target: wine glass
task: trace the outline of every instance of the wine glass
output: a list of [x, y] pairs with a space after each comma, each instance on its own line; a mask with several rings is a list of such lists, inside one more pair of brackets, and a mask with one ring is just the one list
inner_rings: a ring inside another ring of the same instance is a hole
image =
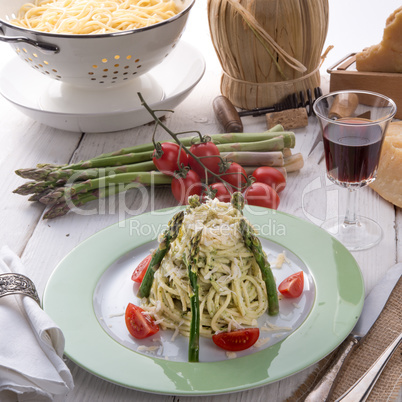
[[374, 181], [379, 162], [382, 145], [388, 125], [396, 113], [396, 105], [391, 99], [383, 95], [367, 91], [350, 90], [334, 92], [322, 96], [315, 101], [313, 108], [320, 123], [324, 147], [327, 177], [334, 183], [348, 190], [347, 206], [345, 216], [328, 219], [321, 226], [344, 244], [347, 249], [354, 251], [367, 249], [379, 243], [382, 237], [382, 228], [374, 221], [367, 217], [358, 216], [356, 212], [356, 190], [369, 184]]

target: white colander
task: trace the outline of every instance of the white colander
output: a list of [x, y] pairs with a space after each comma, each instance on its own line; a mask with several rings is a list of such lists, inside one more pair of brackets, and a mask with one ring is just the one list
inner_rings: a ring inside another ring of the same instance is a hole
[[11, 25], [10, 21], [15, 18], [20, 8], [28, 0], [0, 0], [0, 41], [7, 42], [12, 46], [20, 58], [37, 71], [50, 78], [74, 85], [95, 88], [115, 86], [125, 83], [147, 72], [165, 59], [176, 45], [180, 38], [187, 21], [189, 12], [195, 0], [175, 0], [180, 11], [177, 15], [165, 21], [143, 28], [115, 33], [87, 35], [58, 34], [40, 32]]

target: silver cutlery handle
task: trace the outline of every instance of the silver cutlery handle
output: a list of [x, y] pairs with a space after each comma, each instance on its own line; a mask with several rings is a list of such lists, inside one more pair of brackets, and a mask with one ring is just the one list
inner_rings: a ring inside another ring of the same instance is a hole
[[350, 335], [342, 345], [340, 350], [336, 358], [336, 360], [328, 371], [313, 390], [307, 397], [304, 402], [323, 402], [327, 400], [330, 396], [335, 385], [338, 374], [350, 355], [351, 351], [359, 344], [359, 339], [353, 336], [354, 335]]
[[366, 400], [380, 375], [388, 361], [399, 345], [402, 341], [402, 332], [388, 347], [383, 353], [365, 374], [344, 394], [335, 402], [341, 401], [344, 402], [362, 402]]

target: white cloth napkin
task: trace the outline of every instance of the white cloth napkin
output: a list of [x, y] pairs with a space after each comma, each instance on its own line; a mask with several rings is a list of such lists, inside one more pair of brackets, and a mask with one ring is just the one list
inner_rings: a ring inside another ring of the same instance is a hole
[[[0, 299], [0, 401], [33, 401], [38, 402], [55, 400], [68, 393], [73, 387], [73, 378], [68, 368], [62, 358], [65, 342], [63, 333], [33, 299], [24, 295], [8, 295]], [[0, 251], [0, 273], [19, 273], [27, 276], [23, 265], [19, 258], [5, 245]]]

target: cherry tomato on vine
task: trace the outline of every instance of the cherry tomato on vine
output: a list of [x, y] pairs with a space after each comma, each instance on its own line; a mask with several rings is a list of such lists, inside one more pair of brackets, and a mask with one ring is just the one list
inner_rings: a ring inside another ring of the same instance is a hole
[[242, 187], [246, 186], [247, 180], [247, 175], [245, 169], [239, 164], [235, 162], [232, 162], [227, 170], [222, 174], [221, 179], [222, 179], [227, 182], [233, 186], [238, 188], [238, 191], [241, 191]]
[[154, 150], [153, 155], [153, 162], [158, 170], [164, 174], [171, 175], [183, 165], [186, 166], [188, 165], [188, 157], [186, 152], [176, 143], [171, 143], [168, 142], [160, 144], [160, 151], [159, 147]]
[[[214, 173], [219, 174], [220, 152], [216, 145], [212, 141], [202, 142], [203, 143], [193, 144], [190, 148], [190, 152], [194, 154], [197, 157], [199, 157], [202, 164]], [[200, 163], [189, 154], [188, 159], [189, 166], [198, 174], [201, 179], [206, 179], [205, 168], [199, 164]], [[208, 177], [212, 176], [208, 171]]]
[[149, 315], [141, 308], [131, 303], [129, 303], [126, 309], [125, 314], [125, 320], [127, 328], [129, 332], [134, 338], [138, 339], [142, 339], [147, 337], [153, 335], [159, 331], [159, 327]]
[[302, 294], [304, 286], [304, 278], [303, 271], [300, 271], [291, 275], [281, 282], [278, 288], [279, 292], [284, 296], [288, 298], [297, 298]]
[[187, 205], [188, 201], [188, 197], [192, 195], [201, 195], [202, 189], [202, 184], [199, 175], [192, 169], [188, 170], [185, 178], [178, 177], [174, 177], [171, 184], [171, 188], [173, 195], [178, 202], [182, 205]]
[[153, 255], [149, 255], [143, 259], [138, 265], [133, 272], [131, 279], [135, 282], [141, 283], [147, 270]]
[[270, 186], [278, 193], [284, 190], [286, 186], [286, 179], [282, 173], [279, 170], [272, 167], [262, 166], [255, 169], [252, 175], [256, 180], [258, 182], [264, 183]]
[[255, 344], [259, 337], [259, 328], [249, 328], [247, 329], [237, 330], [229, 332], [223, 332], [213, 335], [212, 338], [213, 342], [219, 347], [225, 350], [230, 351], [241, 351], [247, 349]]
[[230, 186], [226, 187], [222, 182], [217, 182], [212, 184], [208, 187], [212, 190], [216, 190], [215, 198], [222, 202], [229, 202], [231, 201], [232, 191], [230, 190]]
[[264, 207], [272, 209], [277, 209], [280, 203], [280, 199], [276, 191], [270, 186], [264, 183], [255, 182], [245, 190], [243, 194], [247, 204], [251, 205]]

